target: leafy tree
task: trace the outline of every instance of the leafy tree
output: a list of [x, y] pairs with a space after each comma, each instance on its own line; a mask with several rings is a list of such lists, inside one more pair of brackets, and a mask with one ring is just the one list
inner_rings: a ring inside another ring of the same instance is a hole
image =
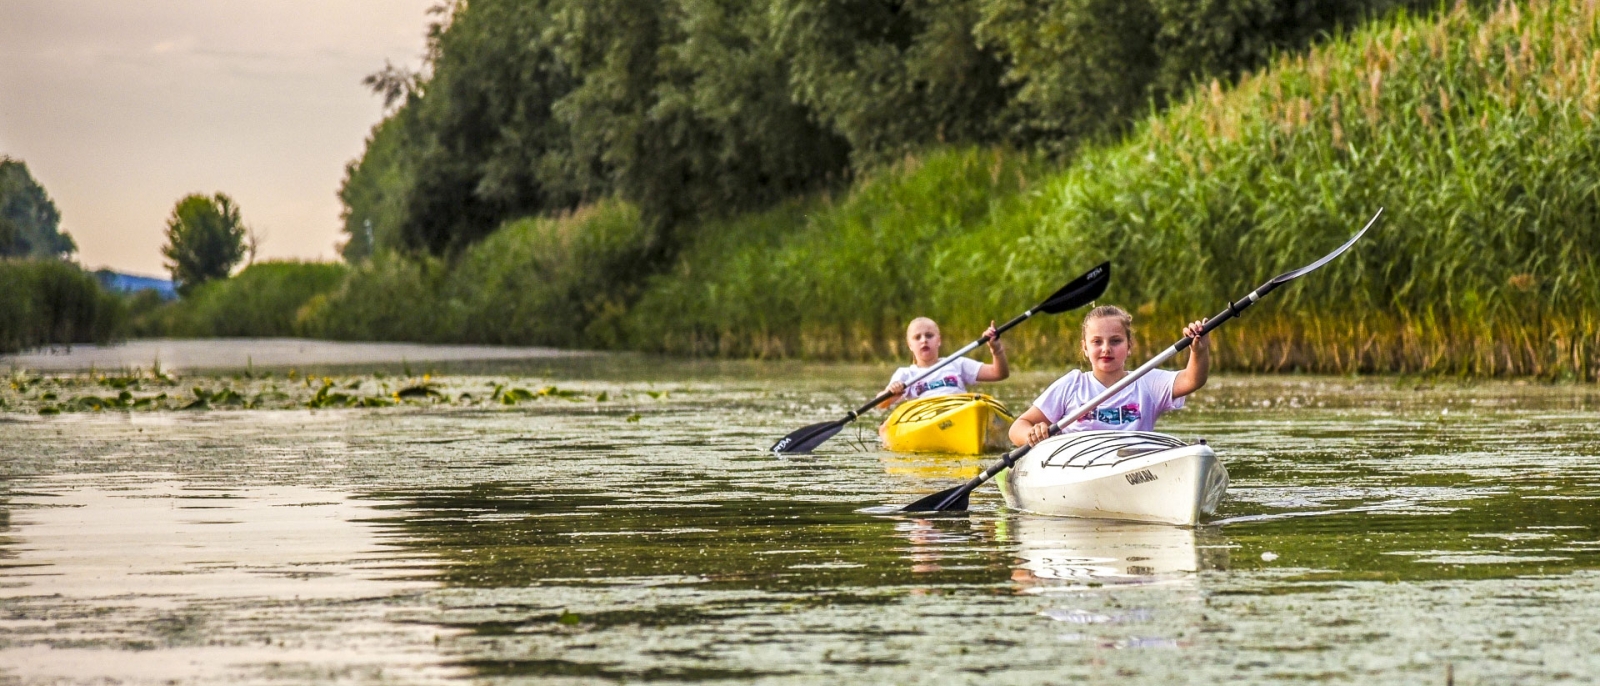
[[161, 251], [168, 260], [168, 266], [180, 295], [187, 296], [203, 283], [215, 279], [226, 278], [248, 251], [247, 240], [248, 230], [243, 224], [239, 208], [229, 196], [219, 192], [213, 196], [191, 194], [179, 200], [167, 222], [167, 244]]
[[22, 161], [0, 156], [0, 257], [64, 258], [76, 251], [76, 245], [69, 235], [58, 230], [60, 213], [46, 192], [34, 179]]
[[833, 131], [849, 141], [857, 167], [873, 166], [931, 144], [987, 142], [1002, 140], [1016, 122], [1009, 108], [1012, 89], [1003, 80], [1003, 56], [977, 43], [972, 34], [979, 15], [976, 0], [940, 0], [920, 2], [897, 0], [846, 0], [826, 3], [815, 0], [773, 0], [773, 37], [791, 71], [792, 97], [806, 106]]
[[1361, 20], [1403, 8], [1422, 10], [1437, 6], [1437, 2], [1418, 0], [1034, 0], [979, 0], [981, 19], [974, 28], [977, 39], [1008, 57], [1004, 81], [1017, 87], [1016, 105], [1028, 131], [1018, 138], [1058, 152], [1069, 152], [1085, 137], [1123, 131], [1139, 117], [1184, 95], [1193, 84], [1218, 79], [1228, 81], [1265, 64], [1275, 52], [1302, 48], [1315, 40]]
[[997, 144], [1069, 154], [1087, 137], [1116, 134], [1201, 81], [1228, 80], [1265, 63], [1274, 51], [1295, 49], [1363, 18], [1398, 8], [1429, 8], [1419, 0], [579, 0], [446, 0], [434, 10], [426, 61], [418, 71], [387, 64], [364, 83], [396, 108], [372, 133], [365, 155], [348, 167], [344, 186], [346, 257], [355, 261], [384, 248], [451, 256], [521, 216], [558, 214], [614, 196], [633, 203], [655, 236], [633, 272], [640, 279], [680, 245], [685, 231], [716, 215], [761, 207], [917, 150], [940, 144]]

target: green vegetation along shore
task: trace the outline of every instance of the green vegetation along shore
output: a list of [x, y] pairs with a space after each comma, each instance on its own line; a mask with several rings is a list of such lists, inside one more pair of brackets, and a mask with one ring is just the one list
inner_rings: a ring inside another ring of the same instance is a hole
[[75, 264], [54, 259], [18, 259], [0, 258], [0, 353], [17, 351], [44, 345], [107, 342], [124, 331], [128, 308], [122, 299], [105, 291], [95, 277]]
[[[701, 220], [677, 232], [671, 247], [638, 205], [618, 198], [591, 202], [574, 211], [510, 221], [480, 240], [440, 256], [382, 249], [350, 266], [263, 262], [174, 305], [137, 313], [134, 328], [146, 335], [301, 335], [339, 339], [558, 345], [699, 355], [883, 360], [902, 356], [901, 329], [910, 317], [927, 314], [945, 323], [947, 341], [973, 338], [989, 320], [1009, 318], [1072, 275], [1103, 259], [1114, 263], [1114, 283], [1104, 299], [1136, 312], [1139, 344], [1152, 351], [1174, 340], [1181, 322], [1210, 314], [1274, 273], [1302, 263], [1341, 242], [1382, 205], [1386, 219], [1342, 262], [1273, 299], [1219, 334], [1217, 362], [1222, 369], [1250, 371], [1389, 372], [1595, 380], [1600, 366], [1600, 155], [1600, 25], [1593, 5], [1570, 0], [1385, 18], [1301, 54], [1287, 54], [1231, 86], [1215, 81], [1138, 124], [1124, 140], [1085, 148], [1070, 160], [990, 146], [937, 145], [858, 172], [847, 189], [800, 194], [766, 209]], [[1074, 316], [1034, 321], [1009, 338], [1015, 357], [1025, 365], [1077, 364]]]

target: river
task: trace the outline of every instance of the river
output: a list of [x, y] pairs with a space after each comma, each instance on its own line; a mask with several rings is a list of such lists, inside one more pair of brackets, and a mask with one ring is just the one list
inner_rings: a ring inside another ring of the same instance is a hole
[[[777, 459], [762, 448], [797, 426], [838, 416], [881, 387], [887, 368], [785, 363], [699, 363], [606, 355], [436, 366], [429, 378], [443, 400], [366, 408], [29, 412], [16, 383], [0, 432], [0, 683], [464, 683], [468, 684], [669, 682], [926, 684], [1314, 682], [1350, 684], [1592, 683], [1600, 669], [1600, 392], [1591, 386], [1293, 377], [1219, 377], [1160, 428], [1182, 438], [1207, 438], [1234, 478], [1215, 523], [1195, 529], [1041, 517], [1006, 510], [992, 486], [979, 490], [968, 513], [920, 517], [872, 514], [863, 509], [909, 501], [971, 475], [985, 460], [889, 454], [874, 447], [869, 421], [836, 437], [814, 456]], [[992, 389], [1020, 408], [1052, 376], [1033, 371]], [[331, 385], [398, 382], [392, 369], [326, 369]], [[494, 386], [564, 389], [512, 405], [480, 402]]]

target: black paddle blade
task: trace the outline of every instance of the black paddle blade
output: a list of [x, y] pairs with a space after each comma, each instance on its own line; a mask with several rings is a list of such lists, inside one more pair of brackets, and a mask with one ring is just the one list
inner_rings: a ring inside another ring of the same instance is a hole
[[1103, 262], [1073, 281], [1065, 285], [1046, 299], [1036, 310], [1051, 314], [1058, 314], [1087, 305], [1102, 295], [1108, 286], [1110, 278], [1110, 262]]
[[[932, 494], [903, 507], [900, 511], [905, 512], [929, 512], [967, 509], [970, 490], [961, 492], [968, 487], [964, 485]], [[948, 503], [944, 502], [960, 492], [959, 497]]]
[[1280, 275], [1270, 281], [1274, 284], [1282, 284], [1319, 268], [1337, 257], [1346, 251], [1358, 241], [1376, 222], [1383, 212], [1383, 207], [1379, 209], [1364, 227], [1340, 247], [1313, 263]]
[[806, 426], [787, 435], [778, 441], [770, 448], [771, 452], [779, 454], [802, 454], [812, 452], [815, 448], [841, 431], [847, 422], [835, 420]]

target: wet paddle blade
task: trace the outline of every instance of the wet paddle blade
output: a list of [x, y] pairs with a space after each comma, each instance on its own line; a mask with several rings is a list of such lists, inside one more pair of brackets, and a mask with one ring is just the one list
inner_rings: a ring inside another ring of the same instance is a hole
[[841, 431], [847, 422], [836, 420], [806, 426], [787, 435], [774, 444], [770, 449], [773, 453], [782, 454], [803, 454], [812, 452], [815, 448]]
[[1339, 247], [1313, 263], [1280, 275], [1272, 279], [1271, 283], [1278, 284], [1285, 283], [1321, 267], [1341, 255], [1357, 242], [1377, 221], [1384, 211], [1381, 207], [1363, 228]]
[[1102, 295], [1108, 286], [1110, 277], [1110, 262], [1104, 262], [1067, 284], [1047, 298], [1036, 310], [1051, 314], [1058, 314], [1087, 305]]
[[[967, 510], [970, 491], [961, 492], [968, 487], [964, 485], [932, 494], [901, 508], [901, 512], [928, 512], [958, 510]], [[950, 503], [944, 502], [959, 492], [960, 496]]]

